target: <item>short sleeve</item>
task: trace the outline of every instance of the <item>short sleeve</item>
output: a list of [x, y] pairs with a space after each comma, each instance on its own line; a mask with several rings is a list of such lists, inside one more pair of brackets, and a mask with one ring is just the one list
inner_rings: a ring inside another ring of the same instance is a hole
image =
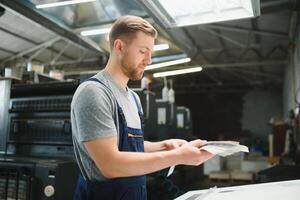
[[90, 140], [115, 136], [117, 135], [116, 127], [113, 116], [114, 116], [114, 102], [112, 97], [104, 86], [97, 86], [94, 84], [87, 84], [80, 92], [77, 97], [74, 101], [72, 108], [73, 115], [75, 119], [77, 132], [75, 136], [76, 136], [79, 141], [88, 141]]

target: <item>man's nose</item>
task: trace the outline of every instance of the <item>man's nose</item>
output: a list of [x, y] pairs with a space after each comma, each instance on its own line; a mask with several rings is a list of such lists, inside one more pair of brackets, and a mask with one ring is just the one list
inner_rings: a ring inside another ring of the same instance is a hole
[[148, 65], [152, 63], [152, 54], [150, 53], [149, 52], [146, 56], [146, 61], [148, 62], [146, 62]]

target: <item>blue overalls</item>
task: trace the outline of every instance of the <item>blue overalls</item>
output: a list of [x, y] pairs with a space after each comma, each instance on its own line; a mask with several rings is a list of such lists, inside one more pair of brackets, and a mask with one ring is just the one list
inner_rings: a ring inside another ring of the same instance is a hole
[[[84, 177], [80, 174], [78, 181], [76, 190], [74, 196], [74, 200], [147, 200], [146, 181], [146, 176], [137, 176], [131, 177], [117, 178], [106, 180], [102, 182], [93, 182]], [[127, 125], [124, 112], [117, 102], [118, 109], [119, 123], [119, 144], [118, 146], [120, 151], [140, 152], [144, 152], [144, 148], [143, 129], [137, 129], [129, 127]], [[143, 115], [140, 107], [134, 94], [132, 94], [137, 105], [142, 127], [143, 127]], [[110, 91], [110, 90], [106, 85], [96, 78], [91, 78], [87, 81], [95, 81], [103, 85]]]

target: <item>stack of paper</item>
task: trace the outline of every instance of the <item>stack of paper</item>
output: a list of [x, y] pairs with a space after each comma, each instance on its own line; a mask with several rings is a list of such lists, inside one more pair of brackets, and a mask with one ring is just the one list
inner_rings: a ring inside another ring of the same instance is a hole
[[[248, 146], [240, 145], [239, 142], [233, 141], [209, 141], [202, 146], [201, 145], [200, 150], [204, 150], [209, 152], [215, 155], [218, 155], [223, 157], [239, 152], [249, 152]], [[171, 166], [169, 170], [167, 176], [169, 176], [173, 173], [175, 166]]]
[[223, 157], [239, 152], [249, 152], [248, 146], [240, 145], [239, 142], [231, 141], [209, 141], [204, 145], [200, 147], [200, 150], [204, 150], [216, 155], [223, 156]]

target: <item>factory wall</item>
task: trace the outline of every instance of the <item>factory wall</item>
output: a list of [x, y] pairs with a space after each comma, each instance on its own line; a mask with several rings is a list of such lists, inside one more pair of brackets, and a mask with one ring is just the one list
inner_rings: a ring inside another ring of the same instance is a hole
[[176, 94], [176, 105], [184, 105], [191, 109], [193, 124], [193, 134], [198, 137], [211, 140], [228, 139], [232, 139], [242, 137], [259, 138], [265, 140], [267, 139], [267, 135], [271, 132], [272, 127], [268, 123], [272, 116], [278, 118], [282, 117], [282, 109], [283, 105], [282, 100], [282, 92], [275, 89], [271, 90], [257, 89], [253, 90], [235, 93], [213, 93], [200, 95], [198, 94]]
[[284, 116], [288, 118], [288, 113], [290, 109], [295, 109], [296, 105], [295, 100], [297, 94], [298, 96], [298, 100], [300, 96], [299, 92], [296, 94], [299, 89], [300, 85], [300, 16], [294, 16], [294, 17], [296, 21], [296, 29], [294, 37], [290, 47], [290, 54], [289, 63], [286, 68], [284, 76], [283, 93], [283, 108]]
[[193, 124], [193, 134], [198, 137], [204, 139], [210, 140], [227, 139], [231, 139], [237, 137], [241, 134], [241, 121], [243, 101], [242, 100], [244, 93], [218, 93], [198, 94], [187, 93], [183, 94], [176, 94], [176, 103], [178, 106], [183, 105], [190, 108], [192, 116]]
[[243, 113], [241, 121], [243, 130], [248, 132], [255, 137], [265, 140], [267, 140], [268, 134], [270, 134], [272, 130], [272, 126], [269, 123], [270, 119], [273, 118], [277, 120], [282, 118], [282, 95], [281, 91], [271, 90], [266, 90], [253, 90], [247, 93], [243, 98], [244, 101], [243, 106]]

